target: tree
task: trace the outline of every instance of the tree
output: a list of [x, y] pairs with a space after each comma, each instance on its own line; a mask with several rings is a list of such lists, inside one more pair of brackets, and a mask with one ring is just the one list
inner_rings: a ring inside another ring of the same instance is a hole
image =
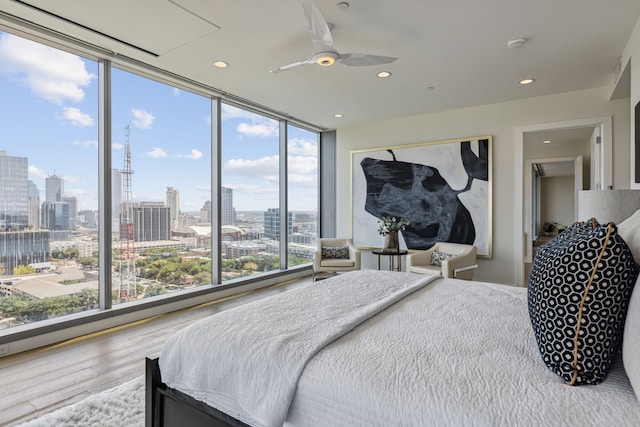
[[14, 275], [19, 276], [17, 275], [22, 275], [35, 274], [36, 272], [35, 268], [33, 266], [27, 265], [19, 265], [15, 267], [14, 271]]

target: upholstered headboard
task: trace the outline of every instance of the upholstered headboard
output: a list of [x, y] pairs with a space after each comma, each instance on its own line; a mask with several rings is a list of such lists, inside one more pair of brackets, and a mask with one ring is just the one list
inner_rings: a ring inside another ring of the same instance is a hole
[[599, 223], [607, 223], [612, 221], [617, 224], [623, 221], [629, 217], [640, 208], [640, 190], [584, 190], [578, 192], [578, 221], [585, 221], [595, 217]]

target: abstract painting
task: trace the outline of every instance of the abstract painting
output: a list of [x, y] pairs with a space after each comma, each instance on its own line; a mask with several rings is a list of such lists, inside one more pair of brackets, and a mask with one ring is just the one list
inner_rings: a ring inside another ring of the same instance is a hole
[[438, 241], [473, 244], [478, 248], [478, 256], [488, 258], [492, 257], [491, 232], [491, 136], [470, 138], [351, 151], [352, 191], [352, 236], [355, 244], [362, 249], [381, 247], [384, 238], [377, 233], [379, 217], [388, 216], [408, 218], [412, 223], [401, 233], [401, 246], [410, 249], [428, 249]]

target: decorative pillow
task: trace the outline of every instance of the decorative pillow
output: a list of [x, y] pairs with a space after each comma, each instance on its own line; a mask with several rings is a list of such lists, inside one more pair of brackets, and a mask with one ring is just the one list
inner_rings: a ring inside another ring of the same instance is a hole
[[455, 255], [451, 254], [442, 252], [435, 251], [432, 253], [432, 257], [431, 264], [441, 266], [443, 261], [445, 261]]
[[543, 250], [537, 252], [530, 275], [528, 293], [528, 309], [539, 351], [545, 364], [569, 385], [596, 384], [604, 380], [621, 341], [629, 301], [638, 273], [638, 267], [626, 243], [618, 234], [615, 224], [600, 225], [594, 221], [575, 226], [544, 245]]
[[349, 246], [342, 247], [324, 246], [321, 249], [321, 257], [324, 259], [349, 259]]
[[630, 217], [618, 224], [618, 233], [625, 241], [629, 247], [637, 263], [640, 263], [640, 210], [638, 210]]

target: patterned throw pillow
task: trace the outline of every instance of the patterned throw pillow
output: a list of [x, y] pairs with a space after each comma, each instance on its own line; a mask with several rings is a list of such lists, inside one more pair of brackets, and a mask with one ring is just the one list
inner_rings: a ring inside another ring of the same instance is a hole
[[321, 257], [324, 259], [349, 259], [349, 246], [341, 247], [323, 246], [321, 249]]
[[455, 255], [451, 254], [442, 252], [435, 251], [432, 253], [432, 257], [431, 264], [441, 266], [443, 261], [445, 261]]
[[595, 220], [587, 223], [577, 224], [542, 246], [536, 254], [528, 284], [528, 309], [539, 351], [545, 364], [569, 385], [596, 384], [604, 380], [621, 341], [628, 304], [638, 273], [638, 268], [626, 243], [617, 233], [617, 227], [612, 223], [600, 226]]

